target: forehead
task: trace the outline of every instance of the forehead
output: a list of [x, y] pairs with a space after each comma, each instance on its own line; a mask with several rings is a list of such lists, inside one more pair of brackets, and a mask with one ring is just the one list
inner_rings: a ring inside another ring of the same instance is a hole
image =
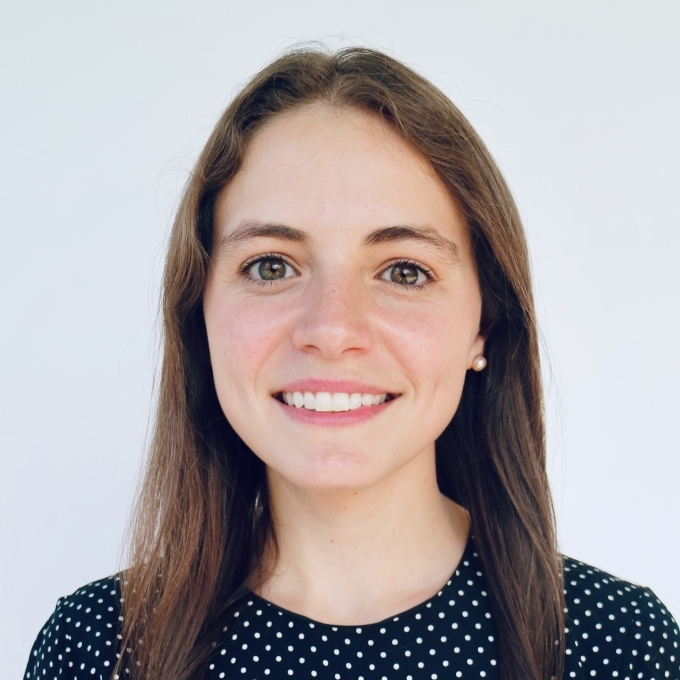
[[291, 224], [304, 229], [320, 230], [332, 225], [336, 231], [341, 227], [372, 228], [394, 224], [426, 224], [445, 231], [450, 236], [465, 228], [459, 212], [446, 187], [425, 158], [377, 115], [321, 104], [312, 104], [276, 117], [261, 128], [250, 142], [242, 167], [219, 196], [217, 207], [217, 227], [227, 232], [245, 219]]

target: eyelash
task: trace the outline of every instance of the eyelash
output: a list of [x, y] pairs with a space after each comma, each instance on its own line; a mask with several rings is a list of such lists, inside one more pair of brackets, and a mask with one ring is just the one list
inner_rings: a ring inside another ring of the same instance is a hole
[[[298, 271], [287, 258], [278, 253], [264, 253], [250, 259], [243, 264], [240, 269], [240, 273], [246, 280], [255, 285], [266, 287], [278, 284], [282, 280], [274, 280], [268, 281], [254, 278], [248, 274], [248, 270], [252, 268], [254, 265], [263, 260], [270, 259], [280, 260], [290, 267], [299, 275]], [[285, 277], [288, 278], [295, 278], [293, 277]]]
[[390, 268], [400, 265], [405, 265], [413, 267], [425, 274], [426, 280], [421, 283], [408, 286], [395, 283], [391, 281], [387, 281], [398, 288], [407, 290], [411, 292], [416, 292], [421, 290], [432, 283], [436, 281], [436, 279], [432, 271], [423, 265], [411, 259], [398, 259], [390, 262], [382, 269], [379, 275], [380, 276], [384, 275]]
[[[398, 284], [391, 281], [385, 281], [401, 289], [406, 289], [413, 292], [421, 290], [432, 283], [436, 281], [432, 271], [423, 265], [411, 259], [399, 259], [389, 262], [379, 273], [379, 278], [383, 275], [391, 268], [400, 265], [404, 265], [416, 268], [424, 274], [426, 278], [425, 282], [408, 286]], [[282, 255], [278, 253], [264, 253], [250, 259], [243, 264], [240, 269], [240, 274], [248, 281], [256, 285], [268, 287], [280, 283], [281, 280], [266, 281], [261, 279], [256, 279], [248, 274], [248, 270], [261, 261], [267, 259], [275, 259], [280, 260], [293, 269], [299, 275], [297, 269]]]

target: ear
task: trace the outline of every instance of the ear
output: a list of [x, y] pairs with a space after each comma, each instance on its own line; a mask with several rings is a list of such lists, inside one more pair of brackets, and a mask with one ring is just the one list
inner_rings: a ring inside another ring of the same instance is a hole
[[480, 334], [478, 334], [473, 344], [468, 358], [467, 366], [468, 370], [472, 368], [472, 363], [474, 359], [480, 356], [484, 356], [484, 349], [485, 341], [484, 337]]

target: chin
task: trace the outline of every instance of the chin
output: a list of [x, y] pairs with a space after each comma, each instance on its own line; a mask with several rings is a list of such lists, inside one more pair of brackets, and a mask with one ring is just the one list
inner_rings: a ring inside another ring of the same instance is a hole
[[378, 468], [373, 461], [367, 460], [368, 456], [363, 456], [353, 452], [332, 451], [332, 452], [317, 452], [301, 460], [296, 466], [286, 466], [268, 465], [276, 472], [277, 476], [294, 486], [312, 491], [344, 492], [362, 490], [378, 484], [389, 475], [390, 471]]

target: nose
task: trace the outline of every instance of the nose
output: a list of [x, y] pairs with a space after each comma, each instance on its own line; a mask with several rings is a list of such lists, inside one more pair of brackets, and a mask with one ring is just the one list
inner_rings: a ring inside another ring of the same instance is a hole
[[367, 316], [367, 307], [368, 301], [358, 285], [335, 276], [315, 280], [309, 287], [304, 298], [303, 306], [293, 328], [292, 341], [296, 348], [333, 360], [365, 353], [372, 347], [373, 339]]

